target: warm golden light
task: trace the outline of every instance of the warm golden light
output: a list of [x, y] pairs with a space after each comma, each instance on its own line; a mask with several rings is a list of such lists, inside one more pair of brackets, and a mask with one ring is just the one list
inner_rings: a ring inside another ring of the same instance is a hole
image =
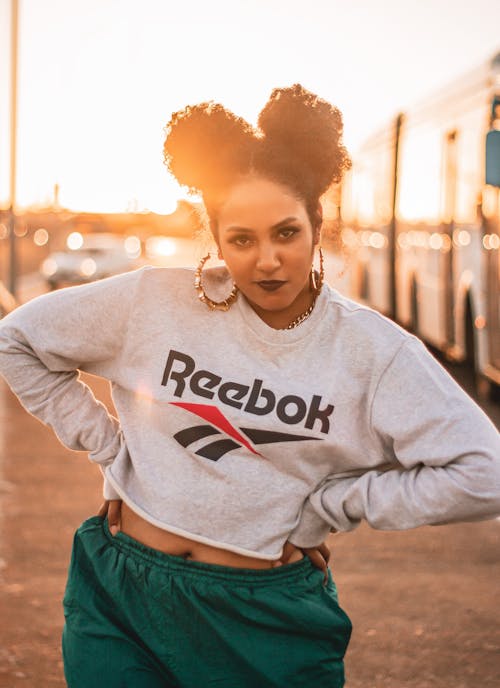
[[386, 246], [387, 242], [386, 237], [381, 233], [376, 231], [371, 233], [369, 240], [369, 245], [374, 248], [380, 249]]
[[23, 223], [18, 223], [14, 229], [14, 235], [21, 238], [26, 236], [28, 232], [28, 230], [27, 226]]
[[174, 255], [176, 252], [176, 242], [170, 238], [162, 236], [154, 236], [147, 239], [146, 244], [146, 254], [150, 257], [168, 257]]
[[81, 233], [77, 232], [72, 232], [67, 238], [66, 243], [67, 247], [72, 250], [78, 250], [83, 244], [83, 237]]
[[429, 245], [431, 249], [438, 250], [442, 248], [443, 244], [442, 235], [438, 233], [432, 233], [430, 236], [429, 241]]
[[58, 266], [56, 261], [52, 258], [48, 258], [42, 262], [41, 270], [42, 274], [48, 277], [52, 276], [57, 272]]
[[49, 235], [46, 229], [42, 228], [39, 228], [35, 233], [33, 239], [34, 243], [38, 246], [41, 246], [46, 245], [49, 239]]
[[470, 233], [466, 230], [455, 230], [453, 233], [453, 240], [456, 245], [464, 247], [469, 245], [471, 241]]
[[483, 238], [483, 245], [486, 250], [494, 250], [500, 248], [500, 236], [496, 234], [486, 234]]
[[96, 273], [97, 267], [96, 262], [91, 258], [85, 258], [81, 263], [79, 269], [80, 273], [84, 276], [89, 277]]
[[403, 137], [402, 143], [401, 154], [408, 163], [401, 171], [398, 210], [398, 216], [406, 221], [413, 222], [421, 221], [426, 222], [438, 220], [440, 212], [440, 155], [441, 147], [438, 140], [440, 131], [430, 128], [421, 127], [407, 137]]
[[[18, 203], [21, 208], [32, 204], [98, 212], [174, 212], [177, 200], [187, 196], [168, 176], [162, 161], [163, 129], [171, 114], [189, 104], [215, 99], [254, 124], [272, 89], [299, 81], [339, 107], [344, 115], [346, 145], [351, 153], [379, 126], [386, 126], [395, 113], [480, 61], [498, 47], [499, 4], [490, 0], [487, 12], [467, 3], [456, 12], [442, 3], [418, 3], [402, 12], [402, 2], [385, 0], [383, 13], [377, 3], [363, 3], [363, 22], [359, 21], [359, 4], [322, 1], [315, 4], [272, 2], [238, 3], [221, 0], [215, 3], [121, 2], [39, 2], [28, 0], [21, 3], [19, 31]], [[440, 201], [429, 194], [442, 161], [425, 155], [426, 133], [414, 144], [422, 158], [401, 182], [401, 212], [419, 218], [429, 215]], [[8, 34], [10, 2], [0, 3], [1, 48], [0, 53], [0, 147], [0, 205], [8, 206]], [[389, 158], [355, 189], [361, 216], [375, 212], [382, 218], [391, 213], [390, 200], [374, 201], [374, 194], [391, 165]], [[394, 54], [404, 60], [417, 53], [410, 72], [395, 65]], [[429, 27], [439, 27], [439, 40], [427, 40]], [[467, 51], [463, 49], [463, 32], [469, 21], [474, 30], [467, 33]], [[397, 33], [392, 31], [386, 17], [397, 17]]]
[[138, 258], [141, 253], [141, 242], [139, 238], [135, 236], [127, 236], [124, 242], [125, 249], [128, 255], [132, 258]]

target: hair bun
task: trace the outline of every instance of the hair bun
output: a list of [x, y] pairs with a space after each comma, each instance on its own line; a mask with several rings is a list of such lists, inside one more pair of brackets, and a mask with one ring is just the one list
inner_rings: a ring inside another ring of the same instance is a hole
[[274, 148], [278, 157], [280, 149], [283, 156], [288, 157], [292, 154], [295, 160], [306, 167], [315, 176], [317, 189], [322, 194], [332, 183], [340, 181], [343, 170], [348, 168], [350, 164], [349, 157], [341, 142], [343, 128], [342, 115], [336, 107], [307, 90], [300, 83], [289, 87], [274, 89], [267, 103], [258, 117], [258, 127], [264, 135], [268, 146]]
[[230, 178], [234, 170], [239, 168], [244, 157], [248, 155], [249, 143], [254, 137], [253, 129], [247, 122], [222, 106], [211, 101], [187, 107], [173, 114], [165, 129], [166, 137], [164, 145], [164, 163], [180, 184], [195, 192], [207, 191], [211, 188], [216, 188], [224, 183], [224, 178]]

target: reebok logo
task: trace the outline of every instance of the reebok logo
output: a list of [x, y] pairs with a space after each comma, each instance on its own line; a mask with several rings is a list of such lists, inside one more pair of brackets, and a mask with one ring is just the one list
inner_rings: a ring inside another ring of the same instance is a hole
[[209, 422], [210, 424], [193, 426], [184, 429], [174, 435], [174, 439], [185, 448], [202, 439], [223, 433], [229, 437], [212, 441], [200, 448], [195, 454], [216, 462], [223, 456], [234, 449], [245, 447], [253, 454], [261, 456], [252, 445], [267, 444], [280, 442], [313, 441], [321, 441], [321, 438], [248, 428], [235, 428], [217, 407], [209, 405], [178, 402], [170, 402], [171, 405], [179, 407]]
[[[275, 412], [279, 420], [288, 425], [296, 425], [302, 423], [307, 430], [319, 429], [321, 433], [328, 434], [330, 427], [330, 417], [334, 409], [334, 405], [326, 404], [322, 407], [322, 397], [314, 394], [309, 403], [297, 395], [286, 395], [280, 398], [271, 390], [263, 387], [263, 380], [255, 379], [250, 386], [234, 381], [224, 381], [219, 375], [204, 369], [197, 370], [195, 361], [192, 357], [179, 351], [171, 350], [167, 359], [161, 384], [173, 387], [173, 395], [181, 399], [187, 385], [193, 394], [208, 399], [216, 398], [222, 403], [254, 415], [263, 416]], [[314, 428], [318, 423], [320, 428]]]

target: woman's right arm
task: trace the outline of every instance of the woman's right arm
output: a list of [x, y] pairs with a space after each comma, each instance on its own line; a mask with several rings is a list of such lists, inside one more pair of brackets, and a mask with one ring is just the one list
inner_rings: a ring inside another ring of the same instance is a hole
[[90, 388], [78, 378], [80, 369], [112, 380], [120, 363], [120, 357], [127, 330], [133, 297], [142, 273], [141, 269], [86, 284], [64, 289], [40, 296], [19, 307], [0, 321], [0, 372], [27, 411], [54, 430], [59, 440], [70, 449], [88, 451], [91, 460], [103, 466], [109, 464], [117, 454], [123, 442], [118, 419], [109, 414], [105, 406], [95, 398]]

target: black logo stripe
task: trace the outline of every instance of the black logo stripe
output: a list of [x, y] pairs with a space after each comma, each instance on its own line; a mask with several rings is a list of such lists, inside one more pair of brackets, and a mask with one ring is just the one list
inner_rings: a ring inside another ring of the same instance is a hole
[[318, 441], [324, 439], [310, 436], [250, 428], [241, 428], [237, 429], [214, 407], [188, 403], [175, 405], [181, 406], [192, 413], [210, 421], [210, 424], [191, 426], [176, 433], [173, 437], [179, 444], [185, 448], [198, 441], [216, 435], [226, 435], [225, 439], [212, 440], [207, 444], [196, 451], [196, 455], [216, 462], [226, 454], [236, 449], [240, 449], [244, 446], [255, 454], [262, 456], [251, 446], [285, 442]]
[[232, 450], [241, 447], [241, 445], [229, 439], [223, 439], [211, 443], [201, 448], [196, 454], [205, 458], [215, 461], [219, 460], [223, 455]]
[[294, 435], [287, 433], [276, 432], [249, 428], [240, 428], [251, 441], [256, 445], [263, 444], [283, 442], [303, 441], [308, 440], [320, 441], [323, 438], [319, 438], [308, 436], [298, 435]]
[[173, 437], [181, 446], [186, 447], [197, 440], [216, 434], [221, 434], [219, 430], [213, 426], [209, 425], [201, 425], [187, 428], [175, 434]]

